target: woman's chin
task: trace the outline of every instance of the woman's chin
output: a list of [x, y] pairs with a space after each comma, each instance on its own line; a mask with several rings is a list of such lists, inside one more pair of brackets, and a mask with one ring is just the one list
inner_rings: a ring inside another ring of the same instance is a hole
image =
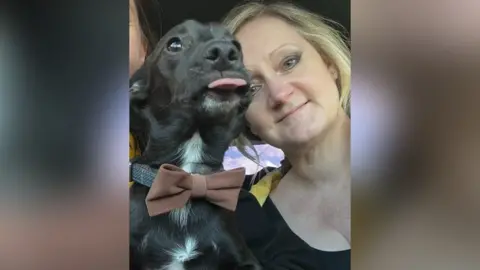
[[278, 142], [276, 147], [284, 150], [285, 151], [303, 151], [302, 149], [306, 147], [312, 147], [310, 146], [312, 142], [316, 137], [318, 137], [314, 135], [316, 134], [304, 132], [303, 133], [299, 132], [291, 132], [288, 134], [283, 134], [281, 138], [282, 138], [282, 140]]
[[298, 125], [294, 128], [290, 127], [277, 126], [267, 132], [260, 134], [260, 138], [267, 143], [277, 148], [281, 149], [285, 151], [295, 151], [296, 149], [300, 150], [300, 148], [306, 147], [310, 147], [313, 141], [315, 141], [324, 133], [325, 127], [322, 123], [316, 122], [315, 124], [309, 123], [303, 123]]
[[282, 134], [278, 137], [284, 138], [282, 139], [290, 144], [295, 144], [302, 145], [308, 143], [318, 137], [323, 133], [324, 128], [321, 123], [304, 123], [298, 126], [294, 129], [286, 129], [282, 130]]

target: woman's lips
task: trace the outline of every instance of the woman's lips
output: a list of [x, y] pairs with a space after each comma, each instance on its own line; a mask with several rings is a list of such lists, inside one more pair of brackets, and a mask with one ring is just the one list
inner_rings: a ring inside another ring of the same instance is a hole
[[298, 111], [305, 106], [308, 102], [308, 101], [304, 103], [291, 110], [278, 120], [277, 123], [281, 122]]

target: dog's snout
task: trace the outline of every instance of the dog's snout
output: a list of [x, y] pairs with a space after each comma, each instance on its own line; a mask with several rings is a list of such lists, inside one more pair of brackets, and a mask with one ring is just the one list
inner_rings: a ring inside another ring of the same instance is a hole
[[235, 65], [241, 61], [241, 57], [240, 52], [237, 46], [232, 42], [219, 41], [210, 44], [206, 49], [205, 54], [205, 59], [213, 65], [224, 64], [226, 68], [230, 67]]

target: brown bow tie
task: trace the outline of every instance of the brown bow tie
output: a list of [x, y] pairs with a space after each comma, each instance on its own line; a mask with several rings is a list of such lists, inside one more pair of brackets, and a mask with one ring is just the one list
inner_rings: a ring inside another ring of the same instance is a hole
[[204, 175], [190, 174], [184, 171], [180, 168], [169, 164], [163, 164], [160, 168], [146, 198], [147, 208], [150, 216], [155, 216], [184, 206], [190, 198], [204, 198], [214, 204], [232, 211], [236, 209], [239, 193], [244, 182], [245, 172], [245, 168], [238, 168], [233, 170], [225, 171], [209, 175]]

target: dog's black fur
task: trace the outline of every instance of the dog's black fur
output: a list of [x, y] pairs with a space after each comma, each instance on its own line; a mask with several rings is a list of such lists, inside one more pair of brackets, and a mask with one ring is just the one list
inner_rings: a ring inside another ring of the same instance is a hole
[[[222, 164], [224, 155], [231, 142], [245, 129], [244, 113], [251, 99], [248, 85], [233, 90], [227, 99], [234, 102], [217, 102], [214, 107], [205, 106], [209, 83], [221, 77], [242, 78], [249, 82], [249, 76], [243, 64], [240, 45], [227, 30], [217, 24], [201, 24], [195, 21], [189, 20], [175, 27], [164, 36], [143, 66], [130, 80], [131, 90], [131, 130], [139, 142], [144, 142], [144, 150], [141, 156], [132, 161], [149, 165], [154, 168], [166, 163], [182, 166], [182, 161], [178, 153], [181, 146], [196, 134], [200, 135], [204, 145], [201, 161], [191, 167], [191, 173], [207, 174], [223, 170]], [[136, 183], [130, 189], [130, 269], [178, 269], [165, 267], [171, 263], [173, 257], [165, 250], [171, 250], [184, 243], [187, 236], [195, 238], [198, 244], [196, 251], [201, 253], [193, 259], [182, 263], [185, 270], [206, 270], [261, 269], [236, 229], [233, 213], [202, 200], [190, 200], [187, 222], [182, 226], [172, 218], [171, 213], [150, 217], [147, 212], [145, 201], [149, 188]]]

